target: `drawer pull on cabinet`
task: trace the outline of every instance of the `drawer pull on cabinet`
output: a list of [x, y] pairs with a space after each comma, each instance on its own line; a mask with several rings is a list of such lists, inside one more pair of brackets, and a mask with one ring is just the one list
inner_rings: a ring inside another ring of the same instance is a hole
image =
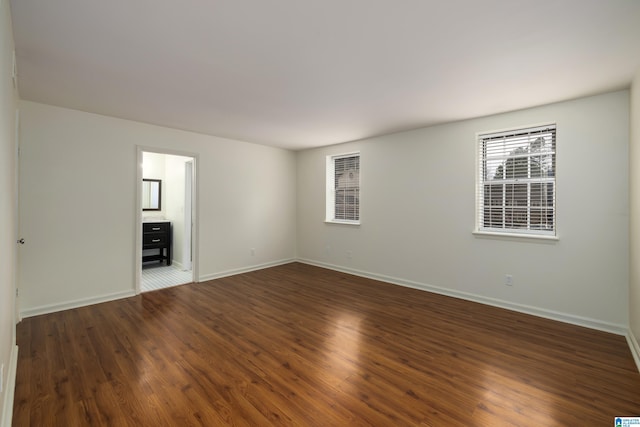
[[154, 231], [158, 231], [162, 228], [159, 227], [155, 228], [155, 227], [151, 229]]
[[160, 239], [153, 239], [152, 242], [155, 243], [160, 242]]

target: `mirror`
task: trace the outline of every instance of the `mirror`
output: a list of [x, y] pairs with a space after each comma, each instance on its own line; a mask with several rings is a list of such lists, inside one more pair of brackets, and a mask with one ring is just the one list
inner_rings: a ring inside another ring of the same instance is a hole
[[161, 180], [157, 179], [143, 179], [142, 192], [142, 211], [161, 211]]

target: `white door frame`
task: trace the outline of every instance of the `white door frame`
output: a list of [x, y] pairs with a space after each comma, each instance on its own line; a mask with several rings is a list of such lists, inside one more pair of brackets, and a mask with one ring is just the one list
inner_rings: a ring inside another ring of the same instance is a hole
[[192, 270], [192, 244], [193, 222], [192, 210], [193, 204], [193, 160], [185, 162], [185, 191], [184, 214], [183, 248], [182, 252], [183, 256], [182, 262], [183, 270]]
[[199, 210], [198, 161], [199, 155], [196, 153], [165, 149], [138, 145], [136, 148], [136, 182], [134, 183], [136, 190], [135, 217], [135, 251], [134, 249], [135, 264], [134, 290], [136, 294], [141, 294], [142, 254], [142, 179], [143, 175], [142, 166], [144, 152], [191, 157], [193, 171], [192, 176], [192, 192], [191, 205], [192, 227], [191, 239], [192, 255], [192, 279], [195, 283], [199, 282], [199, 253], [198, 248]]
[[[15, 155], [14, 178], [14, 236], [13, 235], [17, 247], [14, 253], [13, 268], [13, 281], [15, 289], [14, 300], [14, 324], [16, 324], [22, 320], [20, 312], [19, 291], [19, 262], [20, 244], [18, 243], [20, 236], [19, 187], [20, 148], [20, 139], [19, 135], [20, 125], [20, 111], [16, 107], [15, 116]], [[13, 328], [13, 343], [16, 343], [15, 328]]]

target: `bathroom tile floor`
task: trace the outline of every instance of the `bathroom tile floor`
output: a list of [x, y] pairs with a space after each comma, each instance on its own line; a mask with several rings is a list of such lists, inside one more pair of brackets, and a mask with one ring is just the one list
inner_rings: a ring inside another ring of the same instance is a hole
[[167, 266], [163, 264], [143, 265], [142, 269], [141, 290], [143, 292], [151, 291], [179, 285], [193, 282], [192, 275], [192, 270], [184, 271], [174, 266]]

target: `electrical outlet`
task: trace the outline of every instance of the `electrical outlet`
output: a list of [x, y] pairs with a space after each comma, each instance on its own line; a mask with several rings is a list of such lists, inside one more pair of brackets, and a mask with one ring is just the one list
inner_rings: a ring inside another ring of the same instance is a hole
[[348, 259], [351, 259], [352, 257], [352, 252], [350, 249], [346, 254]]
[[508, 286], [513, 286], [513, 276], [509, 274], [508, 274], [506, 275], [505, 276], [505, 285]]
[[250, 250], [251, 256], [255, 256], [255, 248], [251, 248]]

